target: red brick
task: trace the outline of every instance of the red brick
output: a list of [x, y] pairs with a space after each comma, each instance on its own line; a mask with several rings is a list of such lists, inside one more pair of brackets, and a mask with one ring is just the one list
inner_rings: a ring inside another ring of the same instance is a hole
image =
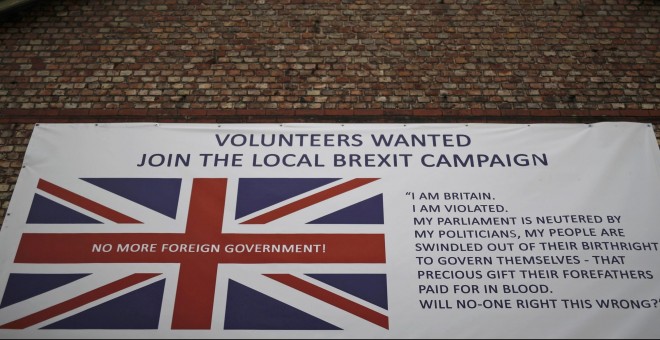
[[[91, 109], [88, 111], [88, 115], [92, 117], [97, 116], [117, 116], [120, 112], [120, 110], [114, 109]], [[66, 114], [66, 110], [63, 111], [63, 113]]]
[[212, 116], [232, 116], [237, 115], [236, 110], [228, 109], [207, 109], [206, 111], [206, 115], [211, 117]]
[[236, 114], [240, 116], [261, 116], [266, 114], [266, 111], [262, 109], [239, 109], [235, 110]]
[[349, 109], [326, 109], [325, 111], [325, 115], [332, 116], [354, 116], [355, 114], [355, 110]]
[[501, 116], [502, 114], [501, 110], [493, 109], [471, 109], [471, 115], [476, 116]]
[[123, 109], [118, 112], [119, 115], [124, 116], [145, 116], [149, 114], [150, 110], [148, 109]]
[[622, 116], [620, 110], [590, 110], [590, 115], [596, 117]]
[[422, 116], [426, 117], [439, 116], [443, 116], [444, 114], [442, 110], [436, 109], [414, 109], [413, 112], [413, 116]]
[[355, 116], [379, 116], [383, 115], [383, 110], [379, 109], [358, 109], [354, 110], [355, 114]]
[[178, 113], [185, 116], [206, 116], [208, 112], [207, 111], [206, 109], [187, 109], [183, 110], [179, 110]]
[[546, 117], [557, 116], [561, 116], [561, 110], [553, 109], [541, 109], [537, 110], [530, 110], [529, 113], [530, 116], [541, 116]]
[[621, 110], [621, 116], [632, 116], [643, 117], [647, 117], [651, 115], [651, 110], [631, 109], [627, 109], [625, 110]]

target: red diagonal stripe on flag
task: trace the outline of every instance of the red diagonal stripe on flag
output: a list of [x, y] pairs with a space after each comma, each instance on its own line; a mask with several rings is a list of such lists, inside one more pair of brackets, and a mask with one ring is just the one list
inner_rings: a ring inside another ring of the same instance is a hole
[[3, 325], [0, 328], [7, 329], [23, 329], [65, 313], [82, 306], [144, 281], [161, 274], [147, 273], [133, 274], [88, 292], [45, 309]]
[[291, 203], [268, 212], [241, 223], [242, 224], [265, 224], [308, 207], [317, 203], [324, 201], [377, 180], [377, 178], [358, 178], [327, 189]]
[[37, 186], [41, 190], [59, 198], [112, 221], [116, 223], [143, 223], [100, 204], [47, 181], [40, 179]]
[[355, 315], [384, 328], [389, 330], [389, 322], [387, 316], [352, 301], [334, 293], [322, 288], [289, 274], [263, 274], [270, 278], [309, 295], [332, 305]]

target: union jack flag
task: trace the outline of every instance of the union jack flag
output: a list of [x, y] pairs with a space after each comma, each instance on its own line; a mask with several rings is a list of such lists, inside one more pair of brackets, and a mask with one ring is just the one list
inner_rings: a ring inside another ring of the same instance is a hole
[[389, 328], [387, 278], [384, 272], [385, 250], [382, 226], [384, 222], [383, 199], [375, 178], [243, 178], [232, 180], [221, 178], [87, 178], [52, 181], [41, 178], [37, 183], [13, 262], [0, 279], [0, 329], [96, 329], [249, 330], [333, 330], [367, 327]]

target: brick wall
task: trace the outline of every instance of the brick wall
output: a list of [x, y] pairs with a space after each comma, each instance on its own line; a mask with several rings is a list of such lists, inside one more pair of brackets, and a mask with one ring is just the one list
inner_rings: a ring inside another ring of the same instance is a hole
[[102, 108], [315, 109], [319, 108], [450, 109], [659, 109], [660, 102], [658, 84], [660, 3], [650, 0], [527, 0], [523, 1], [443, 0], [195, 0], [44, 0], [7, 18], [0, 26], [0, 108]]
[[4, 219], [9, 203], [22, 163], [23, 158], [30, 135], [34, 126], [33, 124], [0, 124], [0, 224]]
[[156, 121], [167, 122], [503, 122], [515, 123], [556, 122], [581, 123], [617, 120], [647, 122], [660, 126], [660, 3], [650, 0], [283, 0], [54, 0], [33, 2], [29, 7], [3, 15], [0, 21], [0, 221], [4, 216], [34, 122]]

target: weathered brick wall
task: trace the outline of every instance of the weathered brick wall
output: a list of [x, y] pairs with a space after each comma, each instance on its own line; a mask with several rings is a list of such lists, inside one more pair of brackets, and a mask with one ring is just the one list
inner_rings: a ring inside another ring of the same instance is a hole
[[0, 26], [0, 108], [248, 108], [252, 109], [341, 108], [427, 109], [431, 108], [530, 109], [658, 109], [660, 104], [658, 83], [660, 3], [650, 0], [316, 0], [44, 0], [7, 18]]
[[226, 0], [41, 0], [0, 18], [0, 222], [4, 216], [34, 122], [152, 121], [203, 122], [558, 122], [581, 123], [618, 120], [648, 122], [660, 127], [660, 2], [649, 0]]
[[4, 219], [15, 184], [22, 166], [22, 162], [29, 139], [31, 133], [34, 126], [33, 124], [0, 124], [0, 226]]

